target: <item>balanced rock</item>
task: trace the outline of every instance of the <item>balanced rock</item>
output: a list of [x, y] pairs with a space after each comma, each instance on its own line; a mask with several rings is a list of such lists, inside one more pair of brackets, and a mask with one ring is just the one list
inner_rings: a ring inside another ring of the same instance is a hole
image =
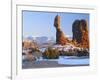
[[73, 37], [73, 41], [76, 41], [78, 45], [79, 46], [85, 48], [89, 48], [89, 42], [88, 29], [87, 21], [85, 20], [75, 20], [72, 26]]
[[54, 20], [54, 25], [56, 29], [56, 44], [66, 45], [64, 44], [66, 44], [68, 39], [66, 38], [63, 32], [60, 28], [60, 16], [57, 15]]

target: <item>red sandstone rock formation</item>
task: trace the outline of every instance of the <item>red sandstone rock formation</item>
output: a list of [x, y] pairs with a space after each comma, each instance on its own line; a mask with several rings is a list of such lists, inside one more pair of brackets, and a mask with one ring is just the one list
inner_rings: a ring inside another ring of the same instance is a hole
[[54, 20], [54, 25], [56, 29], [56, 44], [66, 45], [64, 44], [66, 44], [68, 40], [64, 35], [63, 31], [60, 29], [60, 16], [57, 15]]
[[37, 47], [36, 43], [29, 40], [24, 40], [22, 44], [22, 47], [26, 49], [33, 48], [33, 49], [37, 48]]
[[73, 41], [76, 42], [79, 47], [88, 48], [89, 48], [89, 41], [88, 30], [88, 26], [86, 20], [75, 20], [72, 26], [73, 37]]
[[82, 30], [82, 40], [80, 41], [82, 41], [81, 45], [85, 48], [89, 48], [89, 39], [88, 30], [88, 26], [86, 21], [85, 20], [81, 20], [80, 26], [82, 27], [81, 32]]

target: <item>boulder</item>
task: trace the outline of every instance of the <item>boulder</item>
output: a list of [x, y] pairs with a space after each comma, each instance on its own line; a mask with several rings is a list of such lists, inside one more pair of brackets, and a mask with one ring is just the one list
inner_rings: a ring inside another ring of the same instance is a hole
[[30, 40], [24, 40], [22, 43], [23, 50], [24, 49], [34, 48], [33, 49], [37, 48], [37, 44], [34, 42]]

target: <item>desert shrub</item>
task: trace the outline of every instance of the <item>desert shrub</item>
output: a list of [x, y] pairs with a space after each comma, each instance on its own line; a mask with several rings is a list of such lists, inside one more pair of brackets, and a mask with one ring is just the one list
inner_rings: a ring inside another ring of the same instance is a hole
[[46, 49], [43, 54], [43, 58], [50, 59], [55, 59], [59, 58], [59, 51], [57, 49], [53, 49], [50, 47]]
[[79, 50], [77, 51], [77, 55], [78, 57], [85, 56], [89, 56], [89, 50], [88, 52], [85, 48], [84, 50]]
[[60, 56], [74, 56], [75, 54], [75, 52], [70, 51], [72, 52], [68, 51], [60, 51]]

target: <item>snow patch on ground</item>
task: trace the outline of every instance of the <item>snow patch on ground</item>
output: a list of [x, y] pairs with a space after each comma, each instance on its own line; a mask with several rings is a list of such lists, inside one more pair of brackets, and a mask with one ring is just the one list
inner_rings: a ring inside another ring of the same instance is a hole
[[72, 65], [80, 65], [89, 64], [89, 58], [82, 58], [84, 59], [78, 58], [73, 58], [75, 59], [68, 57], [59, 57], [58, 61], [58, 65], [59, 64]]

